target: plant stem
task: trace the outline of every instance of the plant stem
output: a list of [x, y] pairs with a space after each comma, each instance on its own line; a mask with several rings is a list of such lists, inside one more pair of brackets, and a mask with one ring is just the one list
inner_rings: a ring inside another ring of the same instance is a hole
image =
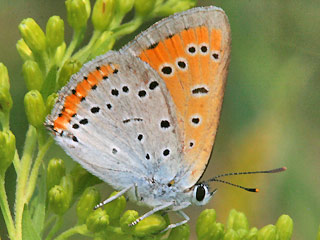
[[36, 181], [38, 176], [39, 167], [40, 167], [42, 160], [48, 149], [52, 143], [53, 142], [52, 138], [49, 138], [45, 144], [39, 147], [39, 149], [38, 154], [36, 158], [32, 169], [30, 174], [26, 192], [26, 202], [29, 202], [32, 196], [36, 185]]
[[15, 152], [15, 154], [13, 159], [13, 163], [16, 173], [20, 171], [20, 160], [17, 149]]
[[135, 17], [133, 20], [127, 23], [123, 24], [117, 28], [114, 29], [114, 37], [118, 39], [119, 38], [123, 36], [131, 33], [138, 29], [143, 22], [143, 19], [140, 17]]
[[15, 230], [13, 219], [11, 214], [9, 206], [5, 189], [5, 175], [1, 175], [0, 178], [0, 206], [2, 213], [4, 219], [6, 224], [7, 229], [10, 239], [16, 239], [16, 235]]
[[24, 149], [19, 170], [17, 173], [17, 185], [16, 190], [15, 213], [15, 217], [16, 233], [17, 239], [22, 239], [22, 220], [24, 205], [26, 203], [26, 199], [25, 194], [28, 177], [32, 161], [32, 157], [36, 144], [36, 131], [33, 126], [29, 125], [29, 128], [27, 132], [26, 137]]
[[75, 53], [73, 57], [82, 63], [84, 63], [87, 59], [87, 58], [90, 53], [91, 48], [99, 37], [101, 36], [102, 32], [100, 31], [94, 30], [91, 38], [88, 44], [77, 52], [78, 53]]
[[59, 216], [57, 216], [57, 219], [55, 223], [48, 234], [45, 240], [51, 240], [56, 233], [61, 227], [63, 223], [63, 217]]
[[84, 235], [89, 232], [88, 231], [86, 224], [81, 224], [83, 225], [78, 225], [69, 229], [62, 233], [56, 238], [54, 239], [57, 240], [63, 240], [67, 239], [71, 236], [75, 234], [80, 234]]

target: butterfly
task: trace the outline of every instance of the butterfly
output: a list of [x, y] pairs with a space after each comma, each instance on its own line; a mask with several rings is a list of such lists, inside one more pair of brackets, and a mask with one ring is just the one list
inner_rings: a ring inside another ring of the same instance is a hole
[[[226, 14], [218, 7], [209, 6], [195, 8], [171, 16], [156, 23], [118, 51], [111, 51], [85, 64], [78, 73], [74, 74], [67, 85], [59, 92], [59, 96], [52, 112], [47, 118], [45, 123], [59, 145], [76, 161], [89, 171], [120, 192], [102, 203], [98, 207], [115, 199], [125, 193], [131, 201], [153, 208], [130, 224], [135, 225], [141, 220], [160, 210], [177, 211], [185, 220], [169, 225], [167, 229], [182, 225], [190, 219], [182, 210], [191, 205], [204, 205], [211, 199], [215, 191], [210, 191], [208, 182], [198, 182], [207, 166], [216, 136], [224, 94], [230, 57], [230, 26]], [[209, 181], [222, 181], [216, 179], [221, 175]]]

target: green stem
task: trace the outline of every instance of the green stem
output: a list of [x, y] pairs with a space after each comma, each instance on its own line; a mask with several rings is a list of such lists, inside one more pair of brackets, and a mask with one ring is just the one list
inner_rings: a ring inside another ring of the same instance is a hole
[[127, 23], [123, 24], [117, 28], [114, 29], [114, 36], [115, 38], [119, 38], [123, 36], [131, 33], [138, 29], [143, 22], [143, 18], [139, 17], [135, 17], [133, 20]]
[[91, 38], [88, 44], [77, 52], [78, 53], [75, 53], [73, 57], [82, 63], [84, 63], [86, 61], [92, 47], [98, 38], [101, 36], [102, 32], [97, 30], [94, 30]]
[[9, 126], [9, 118], [10, 114], [9, 113], [5, 114], [6, 113], [0, 113], [0, 121], [2, 122], [0, 122], [2, 126], [2, 130], [5, 131], [10, 129]]
[[57, 237], [56, 236], [55, 240], [63, 240], [67, 239], [71, 236], [76, 234], [80, 234], [85, 235], [89, 232], [87, 228], [86, 224], [81, 224], [83, 225], [78, 225], [74, 227], [69, 229], [62, 233]]
[[84, 34], [85, 28], [84, 29], [76, 30], [74, 32], [73, 37], [66, 51], [62, 61], [60, 67], [62, 67], [66, 61], [70, 58], [75, 49], [82, 40], [82, 35]]
[[16, 235], [15, 230], [13, 219], [11, 214], [9, 206], [5, 189], [5, 175], [1, 175], [0, 178], [0, 206], [4, 220], [5, 220], [6, 225], [10, 240], [11, 239], [16, 239]]
[[39, 150], [32, 169], [31, 172], [28, 183], [26, 193], [26, 202], [29, 202], [33, 194], [36, 184], [36, 182], [38, 175], [39, 168], [42, 162], [43, 158], [53, 141], [52, 137], [51, 139], [50, 137], [45, 144], [41, 146], [39, 146]]
[[13, 160], [13, 164], [16, 172], [17, 174], [20, 170], [20, 160], [17, 149], [15, 152], [15, 154]]
[[15, 213], [15, 217], [16, 233], [17, 239], [22, 239], [22, 220], [24, 205], [26, 202], [26, 188], [28, 177], [30, 170], [32, 162], [32, 157], [36, 144], [36, 131], [33, 126], [29, 125], [29, 128], [26, 137], [24, 149], [19, 170], [17, 173], [17, 185], [16, 190]]
[[61, 227], [63, 224], [63, 218], [60, 216], [58, 216], [56, 221], [53, 227], [52, 227], [45, 240], [51, 240], [53, 237]]

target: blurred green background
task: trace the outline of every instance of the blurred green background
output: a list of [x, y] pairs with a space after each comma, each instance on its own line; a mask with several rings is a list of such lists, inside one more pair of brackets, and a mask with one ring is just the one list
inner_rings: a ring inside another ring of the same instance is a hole
[[[191, 232], [195, 231], [194, 225], [197, 217], [203, 208], [215, 208], [218, 216], [217, 220], [225, 223], [227, 215], [232, 208], [245, 212], [251, 224], [258, 227], [274, 222], [282, 214], [288, 214], [293, 218], [294, 224], [293, 239], [315, 239], [320, 221], [320, 140], [320, 106], [320, 0], [299, 1], [295, 0], [233, 0], [221, 1], [199, 1], [199, 5], [215, 5], [223, 8], [229, 17], [232, 31], [232, 44], [231, 63], [219, 131], [216, 141], [212, 160], [204, 176], [204, 180], [221, 173], [270, 169], [277, 167], [287, 166], [288, 170], [284, 173], [272, 175], [258, 175], [227, 178], [232, 182], [251, 187], [257, 187], [261, 190], [258, 194], [250, 193], [225, 185], [213, 184], [212, 188], [219, 189], [213, 200], [206, 206], [201, 209], [192, 207], [186, 211], [191, 217]], [[14, 101], [14, 106], [11, 113], [11, 127], [16, 136], [18, 148], [21, 152], [27, 125], [27, 121], [24, 113], [23, 100], [26, 89], [21, 72], [21, 60], [15, 48], [16, 41], [20, 38], [17, 26], [24, 18], [33, 17], [44, 30], [48, 18], [53, 15], [59, 15], [66, 21], [66, 14], [63, 0], [56, 1], [36, 0], [0, 0], [0, 59], [8, 68], [11, 81], [11, 91]], [[13, 206], [15, 178], [14, 171], [12, 167], [7, 174], [7, 189], [11, 206]], [[47, 155], [47, 159], [58, 155], [65, 159], [69, 159], [59, 147], [55, 146]], [[116, 48], [120, 47], [135, 36], [131, 34], [117, 43]], [[71, 38], [71, 30], [66, 24], [66, 40]], [[0, 219], [0, 236], [4, 233], [4, 222]], [[112, 190], [104, 185], [100, 189], [109, 194]], [[153, 23], [149, 21], [141, 30]], [[73, 162], [68, 160], [68, 164], [72, 166]], [[136, 208], [134, 204], [128, 207]], [[76, 218], [71, 214], [70, 218]]]

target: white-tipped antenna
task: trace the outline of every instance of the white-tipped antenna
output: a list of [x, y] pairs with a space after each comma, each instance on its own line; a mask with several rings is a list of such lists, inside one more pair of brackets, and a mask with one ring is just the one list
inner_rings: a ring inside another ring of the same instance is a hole
[[242, 175], [258, 174], [277, 173], [287, 170], [286, 166], [281, 168], [279, 168], [270, 170], [260, 171], [246, 172], [230, 173], [218, 175], [212, 178], [205, 182], [212, 182], [212, 181], [224, 183], [232, 186], [237, 187], [250, 192], [259, 192], [259, 189], [257, 188], [250, 188], [244, 187], [240, 185], [231, 183], [231, 182], [226, 181], [218, 179], [218, 178], [227, 176]]

